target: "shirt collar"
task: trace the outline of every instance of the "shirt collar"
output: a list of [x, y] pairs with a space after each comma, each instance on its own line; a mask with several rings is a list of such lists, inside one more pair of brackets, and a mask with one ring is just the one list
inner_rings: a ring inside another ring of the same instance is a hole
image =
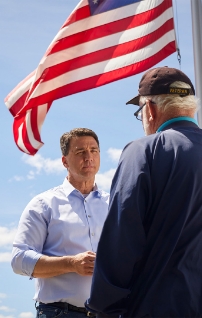
[[169, 120], [165, 122], [158, 128], [156, 132], [159, 132], [163, 130], [169, 125], [176, 122], [183, 121], [188, 121], [193, 123], [197, 125], [198, 127], [198, 125], [197, 121], [193, 118], [185, 116], [181, 116], [183, 117], [177, 117]]
[[[77, 190], [75, 191], [79, 191], [77, 189], [73, 187], [73, 185], [69, 182], [67, 178], [65, 178], [63, 184], [64, 191], [66, 196], [68, 197], [70, 193], [71, 194], [73, 191]], [[96, 191], [100, 193], [101, 195], [101, 191], [98, 188], [96, 182], [93, 188], [93, 191]]]

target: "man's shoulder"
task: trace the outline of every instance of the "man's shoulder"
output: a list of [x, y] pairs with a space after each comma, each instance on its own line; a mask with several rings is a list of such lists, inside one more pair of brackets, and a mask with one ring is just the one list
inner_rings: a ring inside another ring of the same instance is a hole
[[167, 129], [169, 130], [162, 131], [146, 136], [143, 137], [130, 142], [125, 146], [124, 150], [127, 149], [130, 151], [131, 148], [131, 150], [135, 148], [138, 149], [139, 152], [141, 152], [141, 149], [145, 152], [146, 149], [150, 149], [153, 150], [156, 145], [157, 142], [163, 142], [166, 140], [170, 140], [174, 141], [179, 139], [180, 135], [182, 135], [183, 130], [181, 129], [175, 130], [177, 129]]
[[49, 200], [53, 198], [54, 197], [59, 197], [64, 195], [63, 185], [59, 185], [44, 191], [36, 195], [33, 199], [34, 200], [44, 200], [49, 199]]
[[[107, 192], [103, 190], [98, 187], [97, 188], [97, 190], [99, 194], [101, 199], [102, 199], [102, 201], [106, 202], [108, 205], [109, 201], [109, 197], [111, 195]], [[97, 186], [97, 184], [95, 185]]]
[[57, 200], [64, 199], [64, 192], [62, 188], [62, 185], [58, 186], [57, 186], [45, 191], [38, 194], [31, 199], [26, 206], [24, 210], [24, 214], [29, 213], [29, 211], [34, 211], [37, 213], [42, 213], [42, 211], [46, 211], [48, 207], [51, 207]]
[[137, 157], [145, 157], [152, 156], [156, 149], [160, 149], [164, 150], [168, 147], [170, 150], [171, 148], [176, 149], [181, 145], [189, 143], [194, 143], [196, 139], [197, 142], [202, 141], [202, 133], [200, 129], [186, 128], [182, 127], [182, 128], [169, 129], [152, 134], [133, 141], [127, 144], [124, 149], [124, 157], [127, 156], [127, 157], [135, 153]]
[[148, 136], [145, 136], [143, 137], [130, 142], [125, 146], [123, 150], [126, 151], [126, 150], [128, 151], [136, 149], [139, 152], [141, 152], [141, 149], [144, 153], [146, 148], [152, 148], [153, 145], [155, 145], [160, 136], [160, 134], [158, 133], [155, 134], [152, 134]]
[[102, 198], [107, 199], [108, 198], [110, 194], [107, 192], [99, 188], [98, 191], [100, 194]]

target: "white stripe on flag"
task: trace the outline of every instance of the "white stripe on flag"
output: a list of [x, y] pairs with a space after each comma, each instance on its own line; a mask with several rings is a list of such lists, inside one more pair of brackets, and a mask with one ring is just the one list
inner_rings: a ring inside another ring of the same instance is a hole
[[42, 105], [41, 104], [39, 108], [38, 106], [37, 118], [37, 121], [38, 131], [41, 132], [41, 129], [47, 113], [48, 109], [48, 105], [46, 104]]
[[18, 131], [19, 136], [18, 137], [17, 143], [19, 147], [20, 147], [22, 151], [28, 154], [30, 154], [26, 147], [25, 146], [23, 141], [22, 132], [23, 127], [24, 123], [22, 123], [19, 128]]
[[9, 97], [5, 103], [8, 109], [10, 109], [15, 102], [25, 93], [28, 91], [33, 81], [34, 77], [33, 75], [32, 77], [31, 77], [25, 81], [22, 85], [18, 86], [20, 87], [14, 91]]
[[[35, 139], [33, 133], [31, 125], [31, 113], [29, 110], [26, 115], [26, 124], [27, 132], [30, 143], [31, 144], [33, 148], [38, 149], [40, 149], [43, 145], [44, 144], [40, 142]], [[41, 107], [40, 105], [39, 109]]]

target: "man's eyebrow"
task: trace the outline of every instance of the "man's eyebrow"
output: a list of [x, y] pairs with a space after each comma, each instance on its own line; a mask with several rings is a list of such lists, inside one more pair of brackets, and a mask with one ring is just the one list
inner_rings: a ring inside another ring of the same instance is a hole
[[[87, 147], [82, 147], [80, 148], [76, 147], [77, 152], [79, 150], [85, 150], [86, 148]], [[90, 149], [99, 149], [99, 147], [97, 146], [91, 146]]]

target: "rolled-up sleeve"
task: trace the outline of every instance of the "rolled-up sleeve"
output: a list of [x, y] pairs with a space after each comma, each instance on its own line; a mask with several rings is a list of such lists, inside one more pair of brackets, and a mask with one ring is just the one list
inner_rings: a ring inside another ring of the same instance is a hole
[[36, 196], [26, 207], [20, 219], [17, 232], [14, 240], [13, 245], [11, 265], [15, 273], [18, 274], [31, 277], [36, 263], [42, 255], [43, 246], [47, 236], [47, 226], [48, 222], [44, 215], [44, 207], [42, 201]]

